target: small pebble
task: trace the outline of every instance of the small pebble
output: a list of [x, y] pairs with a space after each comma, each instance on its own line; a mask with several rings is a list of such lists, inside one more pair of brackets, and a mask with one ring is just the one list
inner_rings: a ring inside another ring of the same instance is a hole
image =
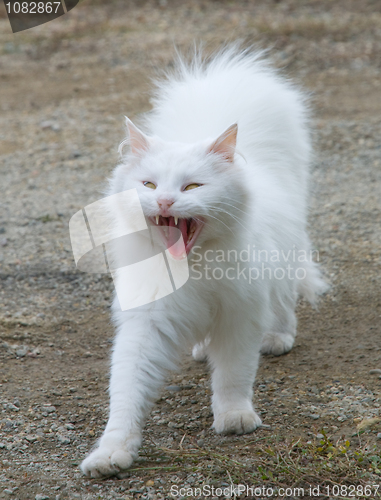
[[168, 391], [174, 392], [178, 392], [181, 391], [181, 387], [176, 385], [169, 385], [171, 386], [166, 386], [165, 390], [166, 389]]
[[16, 355], [19, 357], [25, 357], [27, 354], [29, 349], [27, 348], [29, 347], [23, 346], [21, 348], [16, 351]]
[[57, 438], [59, 443], [64, 445], [69, 444], [70, 444], [70, 438], [67, 436], [61, 434], [57, 434]]
[[25, 438], [27, 441], [32, 443], [36, 441], [37, 441], [38, 437], [37, 439], [37, 436], [31, 435], [27, 435]]
[[45, 406], [47, 407], [43, 407], [43, 411], [47, 413], [52, 413], [56, 412], [56, 407], [52, 406]]
[[6, 406], [8, 406], [8, 409], [15, 411], [19, 411], [19, 408], [16, 406], [10, 403]]
[[54, 131], [58, 132], [61, 128], [59, 124], [51, 120], [45, 120], [40, 123], [40, 127], [43, 129], [47, 129], [49, 128]]
[[376, 374], [381, 374], [381, 369], [371, 369], [369, 372], [369, 374], [373, 375]]

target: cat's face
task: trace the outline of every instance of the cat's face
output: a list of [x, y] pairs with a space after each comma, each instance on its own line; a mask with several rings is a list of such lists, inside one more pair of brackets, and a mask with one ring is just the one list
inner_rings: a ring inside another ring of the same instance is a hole
[[178, 252], [184, 253], [184, 247], [175, 245], [179, 232], [172, 229], [180, 229], [183, 239], [187, 255], [196, 243], [199, 245], [208, 240], [231, 236], [238, 220], [242, 219], [246, 195], [242, 171], [233, 162], [237, 127], [232, 127], [215, 141], [193, 144], [166, 143], [156, 138], [152, 139], [145, 136], [135, 126], [129, 124], [131, 155], [126, 158], [126, 166], [122, 189], [136, 189], [145, 215], [151, 225], [159, 227], [168, 249], [174, 257], [181, 257]]

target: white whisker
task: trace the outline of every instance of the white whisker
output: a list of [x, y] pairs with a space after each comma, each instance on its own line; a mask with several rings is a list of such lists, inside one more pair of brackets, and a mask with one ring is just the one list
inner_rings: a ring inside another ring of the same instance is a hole
[[238, 218], [229, 212], [225, 210], [214, 208], [211, 207], [210, 210], [212, 210], [216, 211], [220, 213], [224, 213], [229, 216], [231, 217], [247, 231], [249, 231], [249, 229], [242, 224]]
[[250, 213], [244, 211], [233, 205], [222, 201], [219, 201], [219, 203], [225, 204], [232, 207], [241, 212], [245, 214], [246, 215], [250, 216], [252, 214], [248, 214]]
[[227, 225], [222, 221], [216, 217], [212, 216], [213, 215], [208, 214], [208, 217], [210, 217], [216, 220], [222, 224], [227, 228], [234, 234], [235, 234], [233, 230]]

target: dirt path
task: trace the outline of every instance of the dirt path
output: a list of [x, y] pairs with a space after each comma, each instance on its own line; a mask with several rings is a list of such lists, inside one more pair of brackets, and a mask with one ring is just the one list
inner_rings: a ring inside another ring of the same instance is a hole
[[[63, 18], [34, 29], [13, 35], [1, 9], [0, 28], [0, 147], [1, 169], [0, 236], [0, 498], [36, 499], [91, 499], [166, 498], [172, 485], [195, 487], [200, 484], [229, 485], [231, 481], [270, 486], [321, 484], [380, 484], [381, 427], [378, 421], [360, 428], [364, 419], [381, 416], [381, 320], [381, 228], [380, 205], [381, 185], [381, 5], [374, 1], [304, 1], [212, 2], [172, 0], [125, 6], [123, 2], [108, 2], [107, 7], [85, 1]], [[204, 41], [211, 50], [226, 41], [233, 39], [269, 47], [273, 63], [311, 92], [316, 151], [313, 172], [310, 224], [312, 237], [331, 288], [316, 311], [302, 302], [298, 308], [299, 332], [295, 348], [287, 356], [263, 358], [256, 383], [256, 405], [268, 427], [246, 437], [217, 437], [211, 430], [210, 395], [207, 367], [186, 356], [181, 372], [172, 376], [148, 421], [140, 460], [124, 480], [91, 481], [83, 478], [77, 466], [100, 434], [107, 415], [108, 360], [112, 333], [108, 315], [112, 287], [109, 277], [83, 274], [75, 270], [68, 233], [68, 220], [78, 209], [99, 198], [104, 181], [117, 161], [117, 147], [123, 136], [123, 114], [133, 117], [149, 108], [149, 80], [157, 70], [169, 67], [174, 53], [173, 44], [186, 51], [195, 39]]]

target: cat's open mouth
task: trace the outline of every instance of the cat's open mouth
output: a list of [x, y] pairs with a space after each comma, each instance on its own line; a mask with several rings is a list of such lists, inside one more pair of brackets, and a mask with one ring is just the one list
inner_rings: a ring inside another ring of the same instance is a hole
[[182, 257], [184, 253], [184, 247], [181, 241], [179, 231], [181, 232], [182, 237], [185, 247], [186, 254], [188, 255], [199, 235], [204, 224], [202, 220], [198, 218], [180, 218], [171, 216], [169, 217], [164, 217], [159, 215], [155, 217], [150, 217], [151, 222], [156, 226], [160, 228], [163, 239], [169, 251], [173, 257], [178, 258]]

